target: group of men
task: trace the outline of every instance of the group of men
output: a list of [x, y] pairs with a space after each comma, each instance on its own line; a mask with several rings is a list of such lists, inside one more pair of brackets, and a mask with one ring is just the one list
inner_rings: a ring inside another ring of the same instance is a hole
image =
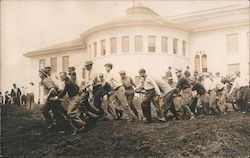
[[[129, 121], [138, 120], [142, 120], [148, 123], [152, 123], [151, 106], [151, 102], [155, 106], [159, 121], [165, 121], [170, 110], [176, 119], [184, 119], [182, 118], [193, 119], [198, 114], [208, 114], [218, 112], [226, 112], [226, 103], [224, 102], [227, 96], [227, 92], [226, 83], [223, 83], [217, 74], [215, 78], [211, 77], [211, 74], [199, 75], [196, 70], [192, 76], [188, 67], [184, 74], [181, 69], [176, 69], [177, 83], [173, 83], [172, 74], [168, 73], [168, 82], [161, 79], [156, 79], [149, 75], [144, 68], [139, 70], [140, 82], [137, 86], [133, 79], [127, 75], [125, 71], [121, 70], [118, 77], [113, 72], [113, 65], [110, 63], [105, 64], [105, 74], [97, 74], [93, 72], [93, 62], [88, 60], [85, 64], [86, 71], [88, 71], [85, 84], [78, 85], [75, 69], [74, 67], [69, 67], [69, 72], [60, 72], [60, 79], [64, 84], [58, 83], [58, 77], [52, 76], [50, 66], [40, 70], [41, 83], [44, 88], [44, 103], [41, 109], [44, 117], [49, 124], [48, 128], [51, 128], [59, 124], [60, 120], [67, 120], [74, 134], [81, 131], [85, 128], [86, 122], [85, 118], [86, 114], [92, 114], [100, 119], [123, 119]], [[245, 107], [247, 103], [246, 97], [248, 96], [247, 87], [240, 82], [240, 73], [237, 72], [232, 88], [229, 94], [233, 92], [233, 89], [238, 89], [243, 88], [240, 104]], [[142, 116], [138, 113], [137, 108], [134, 103], [135, 99], [135, 93], [143, 93], [143, 97], [141, 102]], [[68, 104], [64, 108], [61, 103], [62, 100]], [[54, 116], [51, 116], [50, 111], [52, 111]], [[216, 101], [221, 100], [220, 105]], [[246, 108], [242, 108], [243, 113]]]
[[5, 92], [5, 96], [3, 97], [2, 93], [0, 91], [0, 104], [14, 104], [18, 107], [22, 106], [26, 106], [26, 108], [31, 110], [33, 109], [34, 99], [34, 93], [35, 89], [34, 84], [33, 82], [30, 82], [28, 86], [28, 87], [21, 86], [23, 87], [21, 89], [18, 87], [17, 87], [16, 83], [13, 83], [13, 87], [10, 92], [8, 91]]

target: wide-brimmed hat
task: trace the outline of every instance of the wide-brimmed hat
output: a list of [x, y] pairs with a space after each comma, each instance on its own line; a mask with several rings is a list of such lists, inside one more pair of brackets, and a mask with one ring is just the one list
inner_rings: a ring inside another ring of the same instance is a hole
[[240, 70], [239, 72], [238, 70], [233, 73], [236, 75], [240, 74]]
[[177, 68], [176, 67], [175, 72], [182, 72], [182, 69], [181, 68]]
[[72, 67], [68, 67], [68, 71], [76, 70], [75, 69], [75, 67], [71, 66]]
[[217, 91], [218, 89], [219, 91], [224, 89], [225, 85], [223, 84], [218, 84], [216, 87]]
[[106, 68], [106, 66], [112, 68], [113, 68], [113, 65], [110, 63], [106, 63], [105, 66]]
[[119, 71], [120, 74], [124, 74], [127, 73], [123, 70]]
[[85, 66], [93, 65], [93, 62], [91, 61], [86, 61], [85, 64]]
[[45, 69], [40, 69], [39, 72], [46, 76], [48, 76], [48, 71], [44, 68]]

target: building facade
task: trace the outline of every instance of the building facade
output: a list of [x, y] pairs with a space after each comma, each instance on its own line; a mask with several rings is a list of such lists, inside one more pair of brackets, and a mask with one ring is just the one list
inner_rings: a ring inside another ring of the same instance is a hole
[[[127, 9], [127, 15], [95, 27], [84, 32], [75, 40], [24, 54], [31, 59], [32, 69], [32, 73], [38, 85], [40, 76], [36, 75], [39, 69], [45, 66], [51, 66], [54, 73], [58, 73], [61, 71], [66, 71], [69, 66], [75, 66], [78, 80], [85, 80], [85, 70], [84, 65], [85, 61], [90, 60], [94, 62], [94, 70], [99, 73], [104, 73], [104, 64], [108, 62], [114, 64], [114, 71], [118, 73], [121, 70], [126, 70], [128, 74], [138, 80], [138, 70], [143, 67], [152, 75], [157, 78], [163, 78], [168, 67], [185, 69], [186, 66], [190, 66], [192, 72], [195, 68], [200, 72], [219, 72], [223, 75], [229, 74], [239, 69], [245, 77], [249, 76], [249, 7], [243, 6], [233, 6], [209, 10], [169, 17], [162, 17], [149, 8], [139, 4], [131, 8]], [[39, 87], [36, 94], [41, 97], [41, 91]]]

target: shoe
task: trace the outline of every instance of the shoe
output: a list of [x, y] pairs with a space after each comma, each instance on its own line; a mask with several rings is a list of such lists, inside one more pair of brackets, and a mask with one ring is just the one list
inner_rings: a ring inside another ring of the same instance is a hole
[[188, 119], [191, 120], [195, 118], [195, 116], [193, 115]]
[[240, 112], [243, 114], [245, 114], [245, 111]]
[[158, 120], [162, 122], [166, 122], [166, 121], [165, 117], [158, 117]]
[[85, 128], [84, 124], [83, 126], [78, 129], [78, 132], [80, 132], [84, 130]]
[[77, 134], [76, 130], [75, 132], [74, 130], [73, 133], [71, 135], [73, 136]]

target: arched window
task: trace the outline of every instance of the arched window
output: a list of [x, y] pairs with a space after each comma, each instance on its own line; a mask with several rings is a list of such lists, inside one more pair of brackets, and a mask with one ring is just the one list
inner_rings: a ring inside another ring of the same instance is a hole
[[202, 56], [202, 72], [207, 72], [207, 56], [208, 55], [204, 54]]
[[200, 71], [200, 57], [201, 56], [197, 55], [195, 57], [195, 69], [199, 71]]

